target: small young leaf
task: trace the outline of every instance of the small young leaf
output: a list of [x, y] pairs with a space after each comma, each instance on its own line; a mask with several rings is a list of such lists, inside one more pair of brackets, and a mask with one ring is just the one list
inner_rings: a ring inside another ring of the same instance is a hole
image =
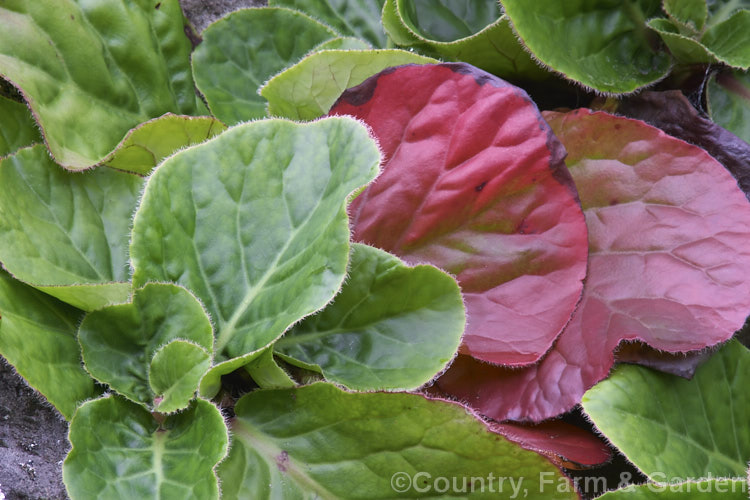
[[[207, 366], [201, 371], [204, 361], [202, 354], [194, 349], [169, 343], [178, 339], [192, 342], [190, 346], [210, 356], [213, 340], [211, 324], [202, 306], [190, 292], [176, 285], [152, 283], [134, 291], [132, 302], [111, 306], [89, 313], [80, 325], [78, 336], [85, 365], [91, 375], [124, 396], [151, 409], [158, 406], [171, 386], [179, 383], [181, 388], [172, 389], [180, 394], [172, 394], [169, 404], [173, 411], [187, 405], [191, 399]], [[165, 369], [183, 376], [182, 381], [173, 376], [167, 383]], [[158, 371], [152, 374], [157, 379], [149, 380], [153, 369]], [[191, 353], [180, 353], [186, 349]]]
[[[448, 479], [451, 494], [481, 498], [516, 498], [512, 494], [530, 499], [577, 498], [570, 482], [546, 459], [522, 448], [489, 431], [479, 420], [459, 404], [427, 399], [420, 395], [400, 393], [347, 393], [329, 384], [318, 383], [289, 390], [264, 390], [251, 393], [239, 400], [235, 408], [237, 417], [232, 424], [233, 441], [229, 456], [219, 467], [223, 499], [314, 498], [366, 499], [393, 498], [406, 494], [410, 498], [436, 498], [444, 484], [439, 478]], [[498, 470], [506, 477], [504, 483], [499, 483]], [[540, 477], [549, 482], [541, 484]]]
[[523, 90], [466, 64], [452, 63], [438, 65], [406, 66], [388, 69], [345, 92], [330, 113], [354, 115], [370, 125], [387, 159], [380, 177], [351, 203], [355, 240], [392, 252], [412, 264], [429, 262], [456, 276], [463, 292], [469, 320], [462, 351], [494, 364], [523, 365], [536, 362], [546, 352], [569, 319], [579, 299], [586, 265], [587, 244], [585, 223], [572, 181], [562, 161], [565, 152]]
[[348, 88], [358, 85], [371, 76], [388, 67], [409, 64], [425, 64], [439, 61], [403, 50], [346, 50], [332, 50], [311, 54], [298, 63], [275, 76], [261, 88], [260, 93], [269, 103], [268, 110], [270, 115], [297, 120], [311, 120], [326, 114], [339, 96]]
[[203, 33], [203, 41], [196, 49], [192, 57], [194, 77], [198, 88], [205, 97], [212, 113], [228, 125], [266, 116], [266, 102], [257, 92], [259, 87], [273, 75], [302, 58], [306, 53], [321, 43], [339, 36], [332, 29], [299, 12], [283, 8], [253, 8], [236, 11], [210, 25]]
[[484, 414], [496, 419], [541, 420], [563, 413], [579, 403], [584, 391], [607, 376], [614, 361], [613, 352], [623, 340], [641, 340], [654, 347], [671, 352], [698, 350], [725, 341], [744, 324], [750, 305], [750, 204], [727, 170], [703, 150], [669, 136], [643, 122], [578, 109], [566, 114], [545, 112], [545, 117], [568, 151], [567, 163], [577, 185], [589, 229], [589, 269], [580, 305], [553, 348], [537, 366], [513, 371], [482, 365], [461, 355], [439, 382], [442, 390], [469, 402]]
[[723, 71], [710, 80], [707, 89], [707, 95], [708, 109], [713, 121], [738, 136], [746, 142], [750, 143], [750, 74], [746, 72], [734, 71]]
[[268, 120], [239, 125], [203, 144], [186, 149], [165, 160], [150, 178], [134, 220], [131, 250], [135, 287], [150, 281], [178, 283], [193, 291], [207, 308], [216, 327], [215, 355], [218, 362], [256, 353], [280, 336], [290, 325], [328, 304], [340, 287], [344, 277], [349, 253], [349, 233], [345, 202], [349, 194], [376, 176], [380, 155], [366, 128], [350, 118], [331, 118], [304, 125], [282, 120]]
[[658, 33], [669, 49], [669, 52], [674, 56], [677, 61], [690, 64], [699, 63], [715, 63], [719, 62], [718, 58], [705, 46], [695, 38], [680, 33], [678, 28], [670, 20], [662, 18], [654, 18], [647, 22], [649, 27], [653, 29]]
[[41, 142], [41, 137], [32, 117], [26, 105], [0, 96], [0, 157], [8, 155], [23, 147], [32, 145], [34, 143]]
[[211, 358], [210, 351], [202, 346], [183, 340], [173, 340], [156, 351], [152, 357], [148, 371], [148, 383], [154, 394], [154, 410], [163, 413], [170, 413], [183, 408], [193, 399], [200, 379], [210, 366]]
[[[723, 500], [747, 500], [748, 485], [746, 479], [694, 479], [689, 481], [680, 482], [674, 484], [652, 483], [631, 486], [621, 489], [607, 492], [597, 500], [698, 500], [704, 499], [709, 500], [719, 497]], [[674, 478], [679, 481], [685, 478]]]
[[670, 18], [679, 23], [688, 26], [692, 29], [699, 32], [703, 29], [708, 13], [706, 0], [663, 0], [662, 4], [664, 10]]
[[328, 24], [341, 33], [349, 36], [363, 38], [375, 47], [386, 48], [386, 38], [379, 21], [384, 0], [269, 0], [269, 6], [281, 6], [300, 10]]
[[734, 339], [697, 370], [693, 380], [687, 380], [641, 367], [626, 365], [621, 366], [607, 379], [596, 385], [583, 396], [583, 407], [598, 429], [642, 471], [653, 480], [664, 482], [672, 478], [705, 477], [745, 477], [750, 456], [750, 427], [746, 424], [750, 413], [750, 395], [746, 390], [750, 377], [750, 351]]
[[245, 367], [245, 368], [259, 387], [264, 388], [276, 389], [283, 388], [291, 388], [297, 385], [287, 372], [279, 366], [274, 358], [273, 348], [269, 347], [249, 363]]
[[0, 272], [0, 353], [30, 385], [40, 392], [67, 420], [71, 419], [78, 404], [99, 394], [92, 378], [82, 369], [80, 351], [76, 338], [76, 329], [82, 312], [12, 278], [5, 271]]
[[333, 302], [317, 315], [308, 318], [294, 327], [273, 346], [290, 364], [300, 359], [305, 365], [316, 365], [327, 379], [354, 390], [414, 389], [429, 381], [451, 361], [459, 346], [465, 323], [464, 310], [460, 290], [453, 279], [438, 269], [427, 265], [408, 267], [397, 258], [385, 252], [365, 245], [355, 244], [352, 249], [348, 279]]
[[0, 258], [5, 268], [17, 278], [83, 310], [91, 310], [113, 303], [127, 301], [130, 292], [128, 257], [131, 218], [143, 184], [141, 177], [105, 168], [79, 173], [66, 172], [51, 160], [45, 147], [40, 144], [20, 151], [0, 161]]
[[422, 53], [438, 56], [445, 60], [466, 62], [501, 77], [537, 80], [549, 77], [550, 73], [542, 69], [531, 58], [512, 30], [507, 16], [501, 16], [496, 2], [491, 0], [460, 2], [452, 0], [386, 0], [383, 12], [383, 24], [390, 37], [400, 45], [414, 48]]
[[184, 114], [205, 114], [205, 108], [195, 94], [189, 68], [190, 43], [183, 31], [183, 17], [178, 0], [162, 0], [159, 10], [149, 0], [102, 0], [94, 2], [67, 0], [6, 0], [0, 7], [0, 75], [18, 87], [29, 104], [42, 130], [51, 153], [60, 164], [72, 169], [82, 169], [100, 162], [121, 140], [126, 132], [140, 123], [168, 112]]
[[228, 442], [227, 429], [220, 411], [209, 402], [198, 399], [188, 410], [166, 418], [160, 425], [149, 412], [140, 406], [118, 397], [110, 396], [85, 403], [79, 408], [70, 425], [69, 437], [72, 447], [63, 465], [63, 479], [71, 500], [88, 500], [93, 498], [124, 499], [145, 499], [149, 498], [210, 500], [219, 498], [218, 480], [213, 469], [226, 454]]
[[109, 156], [104, 160], [104, 164], [116, 169], [146, 175], [165, 158], [178, 150], [188, 146], [202, 142], [224, 131], [227, 127], [216, 119], [209, 117], [202, 117], [180, 116], [172, 114], [167, 114], [161, 117], [148, 121], [131, 130], [123, 140]]
[[743, 9], [735, 13], [726, 20], [709, 28], [701, 38], [701, 43], [721, 61], [730, 66], [746, 70], [750, 67], [750, 10]]
[[659, 12], [661, 2], [657, 0], [637, 0], [624, 2], [608, 0], [585, 1], [581, 0], [536, 0], [532, 2], [520, 0], [500, 0], [515, 29], [525, 44], [540, 61], [567, 77], [599, 92], [614, 93], [629, 93], [659, 80], [666, 76], [670, 69], [670, 58], [666, 53], [653, 51], [649, 45], [648, 32], [644, 25], [645, 20]]

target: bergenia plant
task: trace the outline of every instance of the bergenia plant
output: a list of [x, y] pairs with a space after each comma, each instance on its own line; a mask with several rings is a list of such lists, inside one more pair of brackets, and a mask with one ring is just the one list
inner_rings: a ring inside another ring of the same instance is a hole
[[[750, 144], [745, 70], [750, 66], [750, 5], [732, 1], [460, 2], [404, 0], [314, 1], [270, 0], [267, 7], [235, 11], [206, 28], [197, 44], [177, 0], [7, 0], [0, 3], [0, 223], [0, 353], [69, 423], [70, 450], [61, 470], [69, 498], [336, 498], [587, 498], [609, 489], [604, 498], [671, 498], [705, 490], [747, 499], [750, 401], [750, 352], [734, 337], [750, 312]], [[625, 456], [627, 481], [582, 482], [581, 469], [605, 463], [618, 453]]]

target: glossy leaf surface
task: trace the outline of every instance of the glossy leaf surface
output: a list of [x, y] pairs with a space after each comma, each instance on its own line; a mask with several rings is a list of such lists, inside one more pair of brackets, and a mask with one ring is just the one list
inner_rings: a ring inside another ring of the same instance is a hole
[[205, 108], [195, 94], [189, 67], [190, 43], [184, 33], [183, 17], [178, 0], [163, 0], [157, 10], [151, 0], [104, 0], [98, 1], [42, 0], [31, 2], [23, 0], [7, 0], [0, 7], [0, 23], [14, 28], [0, 30], [0, 75], [19, 88], [32, 110], [53, 156], [63, 165], [72, 169], [86, 168], [101, 161], [121, 140], [128, 131], [140, 123], [168, 112], [193, 115], [205, 113]]
[[[500, 492], [496, 476], [490, 488], [488, 474], [501, 470], [514, 481], [522, 498], [526, 490], [526, 498], [577, 498], [570, 484], [552, 464], [535, 453], [527, 451], [491, 432], [471, 414], [458, 404], [426, 399], [420, 395], [400, 393], [347, 393], [329, 384], [319, 383], [290, 390], [257, 391], [242, 398], [235, 408], [237, 417], [232, 426], [233, 440], [229, 456], [219, 467], [224, 499], [306, 498], [385, 499], [407, 494], [411, 498], [434, 498], [442, 487], [437, 477], [457, 478], [457, 495], [466, 496], [471, 476], [486, 479], [483, 491], [476, 483], [471, 498], [513, 498], [513, 490], [507, 478]], [[556, 485], [543, 492], [538, 479], [541, 472]], [[554, 488], [560, 484], [568, 487], [561, 492]], [[465, 477], [466, 489], [461, 490]]]
[[640, 0], [629, 2], [622, 2], [618, 0], [576, 0], [561, 2], [554, 0], [527, 2], [520, 0], [501, 0], [502, 5], [523, 42], [542, 63], [567, 77], [599, 92], [614, 93], [628, 93], [662, 79], [670, 69], [670, 58], [666, 53], [652, 51], [643, 24], [645, 20], [659, 13], [661, 1], [655, 0]]
[[92, 310], [109, 304], [126, 301], [130, 293], [128, 255], [131, 218], [143, 185], [143, 178], [106, 168], [101, 168], [83, 173], [67, 172], [52, 161], [44, 145], [40, 144], [20, 151], [0, 161], [0, 258], [5, 268], [17, 278], [84, 310]]
[[166, 418], [161, 426], [149, 412], [140, 406], [118, 397], [112, 396], [84, 403], [77, 412], [71, 423], [69, 437], [72, 447], [63, 465], [63, 478], [71, 500], [85, 500], [93, 498], [146, 498], [206, 500], [219, 498], [218, 481], [213, 469], [226, 453], [228, 440], [227, 430], [220, 411], [208, 401], [198, 400], [186, 411]]
[[414, 389], [428, 382], [452, 360], [459, 346], [465, 325], [464, 309], [460, 290], [452, 278], [435, 267], [426, 265], [407, 267], [397, 258], [383, 251], [356, 243], [352, 248], [348, 278], [334, 301], [318, 314], [293, 327], [273, 347], [293, 364], [295, 359], [319, 368], [327, 379], [354, 390]]
[[343, 94], [331, 113], [352, 115], [365, 121], [372, 129], [387, 159], [380, 177], [351, 204], [355, 240], [390, 251], [410, 263], [430, 262], [455, 276], [461, 286], [469, 320], [462, 350], [479, 359], [510, 365], [535, 363], [548, 349], [570, 317], [580, 295], [587, 251], [586, 228], [574, 187], [561, 159], [565, 152], [524, 92], [495, 77], [463, 63], [404, 67], [387, 70]]
[[[134, 402], [142, 404], [147, 408], [166, 412], [185, 407], [192, 398], [201, 377], [208, 367], [207, 361], [212, 351], [213, 338], [211, 323], [200, 303], [190, 292], [176, 285], [152, 283], [134, 291], [132, 302], [108, 307], [89, 313], [80, 325], [78, 336], [86, 368], [93, 377]], [[192, 385], [192, 389], [185, 387], [180, 390], [181, 397], [171, 396], [170, 409], [162, 408], [160, 403], [165, 397], [164, 392], [175, 392], [171, 387], [176, 384], [187, 386]], [[199, 352], [176, 352], [180, 349], [194, 351], [188, 347], [171, 346], [174, 340], [184, 340], [205, 353], [201, 357]], [[172, 364], [170, 369], [188, 378], [181, 380], [164, 373], [166, 363]], [[195, 369], [203, 365], [203, 371]]]
[[507, 16], [501, 16], [496, 2], [484, 0], [474, 1], [435, 0], [386, 0], [383, 12], [383, 24], [390, 37], [399, 45], [411, 47], [422, 53], [438, 56], [445, 60], [466, 62], [489, 72], [506, 78], [537, 79], [545, 78], [550, 75], [535, 63], [514, 34]]
[[77, 325], [83, 313], [60, 301], [11, 278], [5, 271], [0, 272], [0, 353], [31, 386], [42, 394], [67, 420], [71, 419], [79, 403], [97, 395], [99, 391], [95, 388], [93, 379], [82, 369], [80, 351], [76, 338]]
[[150, 281], [179, 283], [193, 292], [206, 307], [215, 325], [215, 353], [217, 362], [255, 353], [280, 336], [290, 325], [327, 304], [342, 285], [349, 254], [349, 233], [345, 202], [350, 193], [376, 176], [380, 153], [364, 127], [349, 118], [333, 118], [302, 125], [276, 119], [239, 125], [203, 144], [182, 151], [165, 160], [150, 178], [134, 220], [131, 253], [136, 287]]
[[203, 40], [192, 56], [194, 74], [197, 86], [206, 99], [213, 115], [229, 125], [266, 116], [266, 101], [256, 92], [272, 76], [291, 64], [295, 63], [316, 46], [339, 35], [335, 31], [300, 12], [282, 8], [253, 8], [236, 11], [210, 25], [203, 33]]
[[442, 389], [461, 398], [493, 418], [537, 421], [563, 413], [578, 403], [585, 390], [608, 375], [614, 360], [613, 351], [622, 340], [641, 340], [656, 348], [671, 352], [697, 350], [727, 340], [744, 322], [750, 307], [750, 282], [745, 278], [750, 268], [750, 205], [730, 174], [703, 150], [675, 139], [641, 122], [578, 109], [567, 114], [545, 113], [545, 117], [568, 150], [568, 165], [578, 188], [589, 229], [589, 269], [583, 297], [571, 321], [553, 348], [538, 365], [514, 372], [481, 364], [461, 355], [439, 382]]
[[750, 428], [746, 425], [750, 409], [750, 397], [746, 390], [750, 375], [750, 351], [735, 340], [726, 345], [712, 358], [698, 369], [693, 379], [687, 380], [635, 366], [621, 366], [608, 378], [589, 390], [583, 397], [583, 407], [598, 429], [642, 471], [656, 481], [664, 481], [664, 477], [745, 477], [750, 456]]
[[297, 120], [311, 120], [326, 114], [342, 93], [348, 88], [358, 85], [371, 76], [389, 67], [407, 64], [425, 64], [439, 61], [403, 50], [331, 50], [311, 54], [295, 65], [283, 71], [268, 81], [260, 90], [260, 94], [268, 100], [268, 110], [270, 115]]

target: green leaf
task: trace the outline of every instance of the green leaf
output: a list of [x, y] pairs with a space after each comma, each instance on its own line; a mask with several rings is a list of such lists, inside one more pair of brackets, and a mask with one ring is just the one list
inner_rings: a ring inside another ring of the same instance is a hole
[[206, 99], [213, 114], [229, 125], [266, 116], [265, 101], [257, 93], [259, 87], [273, 75], [302, 58], [307, 52], [322, 43], [338, 36], [332, 29], [299, 12], [283, 8], [253, 8], [236, 11], [210, 25], [203, 33], [203, 41], [196, 49], [193, 55], [193, 72], [197, 86]]
[[632, 0], [625, 2], [618, 0], [539, 0], [532, 2], [517, 0], [500, 0], [506, 12], [523, 42], [541, 62], [569, 78], [597, 91], [609, 93], [629, 93], [657, 81], [666, 76], [670, 69], [670, 58], [666, 53], [653, 51], [649, 45], [648, 32], [644, 24], [645, 20], [659, 12], [660, 2], [656, 0]]
[[199, 345], [183, 340], [175, 340], [160, 348], [155, 352], [151, 361], [148, 372], [149, 386], [155, 395], [154, 402], [154, 410], [163, 413], [168, 413], [184, 408], [194, 397], [199, 381], [210, 365], [211, 358], [210, 351]]
[[19, 149], [37, 142], [41, 142], [41, 137], [34, 121], [30, 114], [28, 109], [24, 103], [13, 101], [0, 95], [0, 158], [13, 153]]
[[[437, 478], [448, 478], [451, 497], [466, 498], [467, 493], [473, 498], [577, 498], [571, 484], [556, 467], [538, 454], [528, 451], [491, 432], [460, 404], [426, 399], [421, 395], [401, 393], [347, 393], [329, 384], [318, 383], [294, 389], [256, 391], [241, 398], [235, 407], [236, 417], [232, 425], [233, 443], [229, 456], [219, 467], [223, 499], [312, 498], [371, 499], [403, 497], [416, 498], [435, 498], [445, 483]], [[502, 491], [496, 473], [506, 476]], [[540, 477], [550, 482], [541, 484]]]
[[178, 150], [188, 146], [202, 142], [224, 131], [227, 127], [219, 121], [211, 117], [196, 117], [175, 115], [170, 113], [142, 124], [130, 131], [113, 152], [104, 160], [104, 164], [116, 169], [146, 175], [165, 158]]
[[465, 325], [465, 315], [461, 292], [454, 279], [437, 268], [427, 265], [409, 267], [396, 257], [378, 249], [355, 243], [352, 247], [349, 277], [336, 299], [320, 313], [304, 320], [273, 345], [291, 364], [300, 359], [305, 365], [316, 365], [327, 379], [355, 390], [414, 389], [426, 383], [447, 366], [457, 351]]
[[750, 409], [750, 395], [746, 390], [750, 377], [750, 351], [734, 339], [727, 344], [705, 364], [699, 367], [693, 379], [689, 380], [636, 366], [622, 365], [607, 379], [590, 389], [583, 397], [583, 407], [598, 429], [642, 471], [654, 480], [660, 481], [676, 477], [745, 477], [750, 456], [750, 429], [747, 425], [747, 416]]
[[493, 1], [415, 0], [386, 0], [383, 12], [383, 24], [390, 37], [399, 45], [412, 47], [423, 53], [440, 57], [445, 60], [465, 62], [502, 77], [538, 80], [551, 75], [535, 63], [514, 34], [507, 16], [501, 16], [497, 4]]
[[183, 18], [178, 0], [162, 0], [157, 10], [151, 0], [107, 0], [95, 1], [51, 0], [6, 0], [0, 7], [0, 75], [18, 87], [34, 113], [51, 152], [58, 162], [71, 169], [86, 168], [101, 161], [120, 141], [128, 130], [149, 119], [171, 112], [183, 114], [204, 114], [205, 108], [195, 94], [189, 67], [190, 43], [183, 31]]
[[182, 500], [187, 499], [206, 500], [219, 498], [218, 481], [213, 469], [226, 453], [228, 440], [227, 430], [220, 411], [209, 402], [199, 399], [186, 411], [166, 418], [160, 425], [148, 411], [137, 405], [118, 397], [106, 397], [86, 403], [79, 408], [70, 425], [69, 437], [72, 447], [63, 465], [63, 481], [72, 500], [88, 500], [93, 498]]
[[291, 324], [325, 306], [340, 288], [348, 263], [349, 233], [345, 202], [349, 194], [375, 177], [379, 160], [379, 152], [365, 127], [348, 117], [320, 120], [306, 125], [282, 120], [267, 120], [239, 125], [205, 143], [180, 152], [165, 160], [150, 178], [134, 220], [131, 250], [135, 287], [150, 281], [179, 283], [194, 292], [205, 305], [216, 325], [215, 354], [217, 363], [256, 353], [280, 336]]
[[83, 173], [75, 173], [63, 170], [49, 158], [46, 148], [40, 144], [20, 151], [0, 161], [0, 259], [7, 270], [17, 278], [86, 311], [127, 300], [130, 292], [128, 254], [131, 218], [143, 184], [143, 178], [106, 168], [100, 168]]
[[[78, 336], [86, 368], [93, 377], [124, 396], [151, 409], [165, 404], [172, 411], [186, 406], [193, 396], [201, 377], [208, 367], [206, 360], [212, 351], [213, 335], [210, 321], [201, 305], [189, 291], [176, 285], [152, 283], [134, 291], [132, 302], [111, 306], [89, 313], [81, 323]], [[170, 343], [177, 339], [191, 342], [188, 347]]]
[[714, 122], [730, 131], [745, 141], [750, 143], [750, 73], [737, 71], [724, 71], [711, 78], [707, 87], [707, 96], [708, 108], [711, 118]]
[[427, 64], [439, 61], [403, 50], [334, 50], [313, 53], [298, 63], [275, 76], [262, 87], [259, 93], [269, 101], [268, 114], [298, 120], [311, 120], [326, 114], [344, 90], [357, 85], [373, 75], [388, 67], [406, 64]]
[[338, 37], [324, 42], [314, 48], [311, 52], [312, 53], [328, 50], [368, 50], [371, 48], [369, 44], [357, 38], [349, 37]]
[[706, 0], [663, 0], [663, 9], [672, 20], [693, 30], [699, 32], [703, 29], [708, 13]]
[[76, 329], [82, 312], [67, 305], [10, 277], [7, 273], [0, 271], [0, 354], [7, 359], [27, 382], [44, 396], [68, 420], [72, 417], [78, 404], [83, 401], [99, 394], [92, 378], [82, 369], [80, 352], [76, 337]]
[[648, 483], [643, 485], [631, 486], [617, 490], [608, 492], [597, 498], [601, 500], [616, 500], [620, 499], [631, 500], [679, 500], [710, 499], [719, 497], [723, 500], [747, 500], [747, 481], [743, 479], [694, 479], [687, 481], [677, 478], [684, 481], [674, 484], [668, 484]]
[[296, 386], [296, 384], [286, 371], [279, 366], [276, 362], [273, 355], [273, 348], [268, 347], [258, 356], [245, 366], [245, 368], [259, 387], [264, 388], [291, 388]]
[[743, 9], [735, 13], [726, 20], [709, 28], [701, 38], [701, 43], [707, 47], [720, 61], [736, 68], [746, 69], [750, 68], [750, 10]]
[[362, 38], [366, 40], [375, 47], [386, 48], [386, 37], [380, 24], [380, 14], [385, 0], [269, 0], [269, 6], [283, 6], [304, 12], [326, 23], [344, 35]]
[[695, 39], [680, 33], [679, 30], [670, 20], [662, 18], [655, 18], [648, 21], [648, 26], [656, 31], [665, 43], [676, 60], [685, 63], [714, 63], [718, 62], [717, 57], [713, 54], [703, 45]]

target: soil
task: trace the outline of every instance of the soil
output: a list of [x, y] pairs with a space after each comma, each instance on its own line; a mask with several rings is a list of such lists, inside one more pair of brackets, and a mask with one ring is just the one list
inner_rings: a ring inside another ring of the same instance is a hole
[[[6, 361], [0, 356], [0, 500], [62, 500], [68, 498], [61, 478], [62, 463], [69, 449], [67, 437], [67, 423], [58, 412], [20, 378]], [[198, 32], [226, 13], [245, 7], [256, 7], [267, 3], [262, 0], [180, 0], [184, 11]]]

